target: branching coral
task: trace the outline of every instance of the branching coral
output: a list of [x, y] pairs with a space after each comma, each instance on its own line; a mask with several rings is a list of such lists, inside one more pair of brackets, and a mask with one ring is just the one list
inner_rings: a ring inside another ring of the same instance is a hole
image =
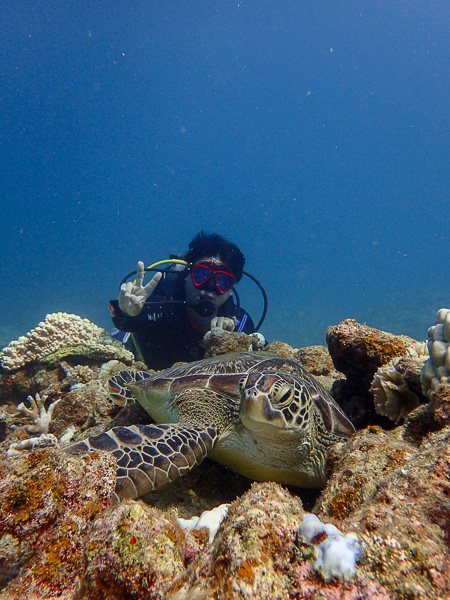
[[37, 393], [34, 398], [28, 395], [27, 399], [31, 406], [29, 409], [24, 403], [19, 404], [17, 408], [19, 412], [27, 416], [32, 420], [33, 424], [27, 427], [27, 431], [31, 433], [47, 434], [49, 425], [51, 421], [54, 410], [61, 400], [59, 399], [50, 403], [48, 409], [44, 406], [47, 399], [45, 395], [41, 397]]

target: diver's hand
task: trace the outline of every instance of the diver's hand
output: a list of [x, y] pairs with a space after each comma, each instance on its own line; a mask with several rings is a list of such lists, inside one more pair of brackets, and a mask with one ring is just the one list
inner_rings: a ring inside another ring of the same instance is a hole
[[121, 285], [118, 301], [120, 309], [129, 316], [137, 316], [141, 311], [145, 303], [148, 296], [154, 289], [162, 277], [162, 273], [158, 272], [154, 276], [145, 286], [143, 286], [144, 274], [144, 263], [139, 260], [137, 267], [137, 271], [135, 283], [131, 282], [128, 282]]
[[221, 317], [214, 317], [211, 322], [211, 326], [210, 324], [211, 329], [215, 327], [221, 328], [222, 329], [226, 331], [233, 331], [235, 327], [237, 321], [233, 318]]

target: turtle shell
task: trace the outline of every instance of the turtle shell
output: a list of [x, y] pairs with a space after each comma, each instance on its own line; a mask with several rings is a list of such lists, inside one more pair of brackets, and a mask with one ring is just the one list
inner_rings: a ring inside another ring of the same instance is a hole
[[339, 436], [350, 436], [354, 431], [352, 424], [328, 392], [303, 368], [297, 363], [279, 355], [263, 351], [261, 352], [247, 352], [227, 354], [180, 365], [175, 366], [144, 378], [129, 386], [140, 402], [146, 392], [172, 398], [184, 389], [198, 388], [209, 389], [221, 392], [233, 401], [237, 401], [240, 395], [238, 385], [241, 378], [251, 372], [261, 372], [268, 371], [291, 374], [299, 378], [309, 389], [316, 408], [327, 431]]

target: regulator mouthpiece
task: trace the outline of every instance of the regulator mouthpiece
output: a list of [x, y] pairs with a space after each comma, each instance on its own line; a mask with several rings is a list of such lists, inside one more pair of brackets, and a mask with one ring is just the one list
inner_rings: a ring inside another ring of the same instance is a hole
[[198, 299], [195, 303], [190, 306], [201, 318], [209, 319], [213, 319], [217, 313], [217, 306], [213, 300], [205, 297]]

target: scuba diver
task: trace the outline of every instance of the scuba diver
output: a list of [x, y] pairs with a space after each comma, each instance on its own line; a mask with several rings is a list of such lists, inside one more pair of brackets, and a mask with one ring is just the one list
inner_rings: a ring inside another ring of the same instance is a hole
[[[267, 299], [260, 283], [252, 276], [244, 271], [245, 257], [236, 245], [218, 234], [207, 234], [202, 231], [190, 242], [187, 254], [170, 257], [170, 267], [156, 273], [148, 283], [144, 286], [144, 273], [156, 265], [144, 270], [144, 262], [138, 262], [137, 271], [128, 274], [121, 283], [119, 297], [111, 303], [114, 324], [120, 331], [111, 334], [120, 339], [149, 367], [158, 370], [172, 366], [177, 361], [187, 362], [203, 358], [205, 353], [202, 341], [206, 332], [214, 327], [250, 334], [257, 330], [251, 317], [240, 305], [234, 286], [244, 274], [254, 280], [263, 292], [265, 303], [263, 317], [258, 326], [262, 323], [267, 307]], [[136, 273], [134, 282], [125, 280]], [[131, 332], [125, 336], [119, 332]], [[233, 292], [238, 300], [235, 304]]]

